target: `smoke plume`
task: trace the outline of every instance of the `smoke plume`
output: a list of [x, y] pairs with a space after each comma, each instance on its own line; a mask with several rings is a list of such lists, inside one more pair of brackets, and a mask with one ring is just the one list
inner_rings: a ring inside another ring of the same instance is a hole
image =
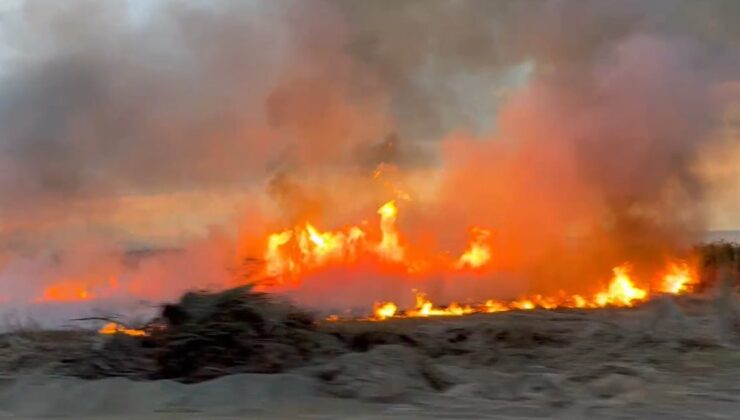
[[[494, 231], [495, 261], [501, 272], [488, 281], [450, 283], [436, 278], [438, 297], [461, 299], [474, 294], [589, 287], [585, 284], [628, 259], [647, 270], [667, 256], [683, 254], [707, 227], [706, 199], [715, 187], [701, 170], [702, 158], [734, 147], [736, 118], [727, 117], [737, 107], [740, 60], [739, 6], [736, 1], [586, 0], [582, 1], [468, 0], [213, 2], [175, 1], [26, 1], [0, 17], [0, 234], [2, 295], [10, 301], [35, 301], [46, 287], [70, 278], [101, 291], [112, 276], [134, 297], [158, 300], [188, 288], [236, 284], [244, 260], [261, 257], [264, 233], [310, 219], [330, 227], [368, 218], [383, 201], [403, 194], [412, 200], [402, 204], [399, 225], [409, 241], [419, 240], [459, 251], [469, 228], [482, 225]], [[346, 292], [326, 293], [339, 273], [305, 281], [294, 297], [333, 308], [409, 292], [405, 281], [365, 274], [343, 281]], [[132, 245], [185, 250], [132, 265], [122, 261]]]

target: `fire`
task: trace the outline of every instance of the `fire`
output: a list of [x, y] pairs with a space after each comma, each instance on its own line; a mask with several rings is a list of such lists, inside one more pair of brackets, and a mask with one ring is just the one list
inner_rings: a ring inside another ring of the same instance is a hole
[[472, 313], [475, 311], [469, 306], [462, 306], [455, 302], [453, 302], [445, 308], [435, 307], [431, 301], [427, 297], [425, 293], [421, 292], [415, 292], [416, 304], [415, 308], [406, 311], [405, 315], [412, 317], [446, 316], [458, 316]]
[[458, 260], [457, 267], [462, 268], [467, 266], [471, 268], [478, 268], [488, 263], [491, 258], [491, 250], [489, 246], [486, 242], [490, 235], [490, 231], [478, 227], [474, 227], [473, 232], [474, 237], [469, 247]]
[[604, 292], [597, 294], [595, 300], [598, 306], [606, 306], [610, 305], [617, 306], [633, 306], [635, 303], [645, 299], [647, 295], [647, 291], [636, 287], [629, 276], [630, 267], [626, 263], [613, 269], [614, 276], [607, 290]]
[[532, 300], [525, 298], [514, 301], [510, 304], [510, 308], [515, 309], [528, 310], [535, 309], [536, 306]]
[[677, 294], [689, 291], [691, 287], [695, 282], [690, 267], [684, 262], [670, 262], [667, 272], [664, 276], [661, 291], [665, 293], [673, 294]]
[[307, 223], [303, 226], [269, 235], [267, 242], [267, 248], [264, 255], [265, 261], [265, 274], [270, 277], [276, 277], [282, 282], [288, 277], [307, 269], [321, 266], [333, 261], [351, 261], [356, 254], [356, 248], [365, 236], [365, 232], [358, 227], [351, 227], [345, 231], [323, 232], [310, 223]]
[[390, 302], [376, 303], [373, 314], [372, 319], [379, 320], [395, 317], [459, 316], [475, 313], [490, 313], [521, 310], [571, 308], [631, 307], [647, 298], [649, 292], [636, 286], [630, 276], [630, 267], [627, 263], [613, 268], [613, 276], [605, 291], [594, 294], [590, 299], [578, 294], [568, 296], [562, 292], [557, 296], [545, 296], [537, 294], [521, 297], [512, 301], [507, 301], [488, 299], [481, 305], [462, 305], [454, 301], [445, 307], [435, 306], [423, 292], [415, 291], [415, 307], [401, 312], [395, 303]]
[[381, 226], [382, 238], [380, 243], [377, 248], [379, 253], [387, 259], [394, 261], [401, 261], [404, 257], [404, 250], [399, 243], [399, 236], [395, 227], [398, 211], [394, 200], [391, 200], [378, 209], [378, 213], [381, 217]]
[[395, 316], [398, 309], [396, 304], [389, 302], [379, 302], [374, 305], [374, 318], [379, 320], [383, 320]]
[[41, 296], [35, 300], [38, 302], [51, 302], [49, 301], [66, 302], [83, 301], [92, 299], [95, 297], [86, 284], [78, 281], [64, 281], [49, 286], [44, 289]]
[[[377, 211], [380, 220], [377, 230], [365, 230], [367, 225], [347, 227], [332, 231], [324, 231], [309, 222], [268, 236], [265, 254], [265, 274], [270, 277], [277, 277], [280, 284], [293, 280], [298, 281], [302, 273], [332, 264], [352, 265], [358, 258], [373, 257], [375, 262], [400, 266], [408, 276], [432, 269], [439, 270], [439, 274], [459, 272], [468, 272], [472, 269], [483, 275], [492, 272], [491, 262], [494, 252], [491, 240], [491, 231], [481, 227], [471, 228], [471, 239], [460, 255], [455, 258], [444, 252], [422, 255], [417, 252], [408, 252], [397, 228], [398, 208], [394, 199], [382, 205]], [[464, 304], [453, 302], [440, 306], [433, 303], [424, 292], [415, 290], [415, 303], [413, 307], [403, 310], [395, 302], [387, 301], [375, 302], [371, 319], [382, 320], [397, 317], [457, 316], [475, 313], [488, 313], [515, 310], [574, 308], [631, 307], [650, 298], [648, 290], [636, 284], [631, 275], [631, 267], [628, 262], [613, 268], [611, 280], [601, 289], [590, 295], [570, 294], [561, 291], [554, 295], [545, 296], [538, 294], [526, 295], [513, 300], [479, 300], [477, 304]], [[693, 282], [692, 272], [686, 263], [670, 263], [660, 287], [661, 292], [676, 294], [685, 292]]]
[[501, 302], [494, 300], [487, 300], [484, 304], [484, 312], [491, 313], [507, 311], [509, 310], [508, 306]]
[[114, 322], [109, 322], [102, 327], [97, 333], [108, 335], [117, 334], [123, 334], [133, 336], [146, 336], [148, 335], [145, 331], [136, 329], [130, 329], [123, 326]]
[[352, 264], [358, 257], [371, 255], [382, 261], [399, 265], [408, 273], [417, 272], [427, 265], [428, 260], [443, 261], [449, 270], [459, 270], [465, 268], [481, 269], [487, 266], [491, 258], [491, 248], [487, 242], [490, 235], [488, 230], [477, 227], [473, 229], [473, 237], [465, 252], [456, 260], [447, 261], [442, 253], [414, 260], [409, 258], [396, 226], [399, 211], [394, 199], [382, 205], [377, 211], [379, 218], [379, 229], [375, 235], [357, 226], [352, 226], [334, 231], [323, 231], [310, 223], [268, 235], [264, 254], [265, 264], [264, 273], [267, 277], [276, 278], [280, 284], [307, 271], [333, 263]]
[[275, 234], [269, 235], [267, 243], [267, 249], [265, 253], [266, 269], [267, 275], [276, 276], [283, 273], [293, 271], [294, 265], [291, 260], [282, 258], [279, 248], [288, 243], [292, 237], [292, 231], [285, 231]]
[[[380, 237], [377, 243], [367, 242], [368, 233], [357, 225], [335, 231], [322, 231], [310, 223], [291, 229], [269, 235], [264, 255], [265, 263], [265, 274], [269, 277], [277, 277], [280, 283], [305, 271], [324, 266], [329, 263], [352, 263], [361, 253], [374, 255], [385, 261], [405, 263], [405, 250], [401, 243], [400, 236], [396, 228], [398, 210], [394, 199], [379, 208], [377, 212], [380, 216]], [[410, 271], [418, 266], [409, 263], [406, 268]]]
[[321, 264], [332, 259], [340, 258], [343, 252], [348, 249], [345, 245], [346, 237], [343, 233], [324, 232], [320, 232], [308, 222], [299, 239], [299, 245], [303, 254], [313, 259], [313, 263]]

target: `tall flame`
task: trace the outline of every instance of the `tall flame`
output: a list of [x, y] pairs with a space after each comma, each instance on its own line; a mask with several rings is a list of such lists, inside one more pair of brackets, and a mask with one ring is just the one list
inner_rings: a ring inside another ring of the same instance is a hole
[[398, 211], [394, 200], [390, 200], [378, 209], [378, 213], [381, 217], [380, 225], [382, 236], [381, 241], [377, 248], [379, 253], [387, 259], [393, 261], [401, 261], [404, 257], [404, 251], [399, 242], [399, 236], [395, 224], [397, 217]]
[[478, 268], [483, 266], [489, 262], [491, 258], [491, 251], [490, 247], [486, 242], [490, 235], [490, 231], [475, 226], [472, 231], [473, 233], [473, 240], [465, 252], [460, 257], [457, 264], [457, 268], [469, 267], [472, 268]]
[[604, 292], [597, 294], [595, 300], [598, 306], [605, 306], [609, 305], [620, 306], [632, 306], [637, 302], [645, 299], [647, 295], [647, 291], [636, 287], [629, 276], [630, 267], [627, 263], [623, 265], [613, 268], [614, 277], [609, 285], [608, 289]]
[[267, 242], [267, 249], [265, 253], [266, 269], [266, 273], [271, 276], [276, 276], [293, 270], [295, 266], [292, 260], [283, 257], [280, 252], [280, 247], [281, 247], [289, 242], [293, 236], [291, 231], [287, 230], [282, 232], [269, 235]]

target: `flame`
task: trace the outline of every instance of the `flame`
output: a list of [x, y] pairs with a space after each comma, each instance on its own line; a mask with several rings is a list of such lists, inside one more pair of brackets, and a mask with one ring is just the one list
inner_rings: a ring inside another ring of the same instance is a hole
[[280, 247], [288, 243], [291, 239], [293, 235], [290, 229], [282, 232], [269, 235], [267, 242], [267, 249], [265, 253], [266, 271], [269, 276], [277, 276], [286, 272], [292, 271], [295, 267], [292, 261], [289, 259], [284, 258], [280, 251]]
[[526, 298], [522, 298], [511, 303], [510, 307], [514, 309], [528, 310], [535, 309], [536, 305], [535, 304], [532, 300]]
[[346, 238], [344, 234], [340, 232], [336, 233], [330, 232], [320, 232], [313, 226], [307, 222], [305, 230], [302, 231], [299, 241], [299, 245], [304, 255], [312, 259], [314, 263], [321, 264], [327, 261], [341, 257], [343, 252], [347, 249], [345, 246]]
[[[395, 226], [398, 212], [394, 199], [377, 209], [380, 216], [380, 241], [372, 245], [367, 242], [367, 232], [358, 226], [353, 226], [335, 231], [322, 231], [311, 223], [268, 235], [266, 250], [264, 254], [265, 266], [264, 272], [267, 277], [277, 278], [279, 283], [283, 283], [302, 272], [321, 267], [331, 263], [352, 263], [362, 252], [375, 255], [386, 261], [405, 263], [405, 251], [400, 242], [400, 236]], [[412, 271], [420, 266], [409, 262], [406, 271]]]
[[661, 288], [661, 292], [672, 294], [678, 294], [689, 291], [691, 287], [695, 282], [694, 277], [687, 263], [683, 262], [670, 262], [668, 268], [667, 272], [663, 277], [663, 282]]
[[509, 310], [509, 307], [505, 304], [499, 301], [488, 299], [484, 304], [484, 312], [491, 313], [507, 311]]
[[598, 306], [632, 306], [637, 302], [645, 299], [647, 295], [647, 291], [636, 287], [629, 276], [630, 267], [627, 263], [613, 269], [614, 276], [607, 290], [596, 295], [595, 300]]
[[431, 301], [427, 297], [425, 293], [416, 291], [415, 293], [416, 303], [416, 308], [406, 311], [405, 315], [412, 317], [444, 316], [458, 316], [473, 313], [474, 311], [472, 307], [468, 306], [461, 306], [459, 303], [453, 302], [445, 308], [435, 307]]
[[94, 294], [90, 291], [88, 286], [86, 283], [73, 280], [67, 280], [49, 286], [44, 289], [41, 296], [35, 300], [38, 302], [49, 302], [53, 301], [62, 302], [69, 302], [90, 300], [95, 298]]
[[[430, 258], [413, 260], [409, 259], [396, 226], [398, 211], [395, 200], [389, 200], [377, 210], [379, 217], [379, 235], [375, 235], [376, 241], [371, 240], [371, 235], [359, 226], [352, 226], [334, 231], [322, 231], [313, 224], [308, 223], [286, 230], [268, 235], [264, 255], [265, 263], [264, 274], [270, 278], [277, 278], [279, 283], [285, 283], [303, 273], [332, 263], [351, 263], [363, 255], [373, 255], [383, 261], [398, 264], [403, 267], [407, 273], [419, 273], [428, 265], [428, 259], [443, 260], [441, 253]], [[464, 254], [455, 261], [444, 262], [450, 270], [466, 268], [480, 269], [487, 266], [491, 257], [491, 249], [487, 241], [491, 232], [476, 226], [473, 230], [473, 237]]]
[[[460, 256], [454, 259], [443, 253], [418, 255], [406, 251], [396, 226], [398, 211], [395, 200], [389, 200], [378, 209], [379, 221], [379, 231], [367, 231], [355, 225], [332, 231], [323, 231], [309, 222], [268, 236], [265, 254], [265, 275], [279, 277], [281, 284], [289, 279], [296, 279], [304, 272], [331, 264], [352, 264], [356, 259], [366, 255], [374, 256], [377, 263], [384, 262], [402, 267], [408, 275], [423, 273], [428, 269], [438, 270], [442, 273], [475, 269], [485, 274], [491, 271], [491, 261], [493, 253], [490, 230], [476, 226], [471, 229], [471, 239]], [[560, 292], [554, 295], [530, 294], [509, 301], [489, 299], [477, 304], [461, 304], [453, 301], [445, 305], [435, 305], [424, 292], [415, 290], [415, 303], [412, 308], [402, 310], [396, 302], [382, 301], [374, 303], [371, 319], [378, 320], [400, 317], [457, 316], [480, 312], [487, 313], [515, 310], [570, 308], [631, 307], [651, 297], [648, 291], [635, 283], [631, 276], [631, 264], [625, 263], [612, 268], [612, 278], [603, 288], [589, 295]], [[685, 293], [694, 281], [687, 263], [670, 263], [659, 291], [674, 294]], [[367, 223], [363, 222], [363, 227], [367, 228]]]
[[397, 305], [391, 302], [379, 302], [374, 305], [373, 316], [374, 319], [381, 320], [395, 316], [398, 309]]
[[403, 260], [404, 256], [404, 250], [399, 243], [399, 236], [395, 227], [398, 211], [394, 200], [390, 200], [378, 209], [378, 213], [381, 217], [380, 227], [382, 234], [382, 238], [377, 248], [378, 252], [388, 260], [397, 261]]
[[490, 236], [490, 231], [475, 226], [472, 231], [473, 233], [473, 239], [467, 250], [462, 255], [459, 259], [457, 264], [457, 268], [469, 267], [472, 268], [478, 268], [483, 266], [489, 262], [491, 258], [491, 250], [486, 241]]
[[136, 329], [130, 329], [123, 326], [114, 322], [109, 322], [102, 327], [97, 333], [108, 335], [117, 334], [123, 334], [133, 336], [146, 336], [148, 335], [145, 331]]
[[490, 299], [479, 305], [462, 305], [454, 301], [445, 307], [435, 306], [423, 292], [415, 291], [415, 307], [404, 311], [398, 310], [397, 304], [390, 302], [375, 303], [372, 319], [381, 320], [396, 317], [458, 316], [476, 313], [491, 313], [515, 310], [552, 309], [563, 308], [579, 308], [577, 309], [608, 307], [630, 307], [645, 300], [648, 296], [648, 292], [636, 286], [629, 275], [630, 267], [627, 263], [613, 268], [613, 276], [605, 291], [594, 294], [590, 299], [578, 294], [568, 296], [562, 292], [557, 296], [545, 296], [538, 294], [524, 296], [512, 301], [506, 301]]

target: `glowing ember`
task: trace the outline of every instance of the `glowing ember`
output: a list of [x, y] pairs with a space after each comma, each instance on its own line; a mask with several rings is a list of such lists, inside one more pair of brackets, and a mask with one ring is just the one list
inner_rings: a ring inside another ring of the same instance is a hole
[[145, 331], [136, 329], [130, 329], [123, 326], [114, 322], [109, 322], [102, 327], [97, 333], [109, 335], [116, 334], [123, 334], [133, 336], [144, 336], [148, 335]]

